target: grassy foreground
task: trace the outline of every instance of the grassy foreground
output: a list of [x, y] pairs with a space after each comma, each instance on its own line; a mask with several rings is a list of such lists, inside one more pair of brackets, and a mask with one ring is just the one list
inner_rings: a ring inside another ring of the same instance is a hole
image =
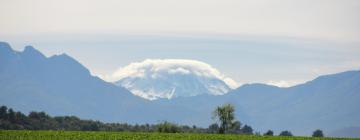
[[201, 134], [179, 133], [149, 133], [127, 132], [99, 132], [69, 131], [37, 131], [15, 130], [0, 130], [0, 140], [49, 140], [53, 139], [58, 140], [79, 140], [77, 139], [84, 140], [102, 139], [111, 140], [162, 140], [166, 139], [175, 140], [185, 139], [194, 140], [305, 140], [309, 139], [314, 140], [339, 140], [345, 138], [322, 138], [300, 137], [291, 137], [269, 136], [242, 135], [235, 135], [205, 134]]

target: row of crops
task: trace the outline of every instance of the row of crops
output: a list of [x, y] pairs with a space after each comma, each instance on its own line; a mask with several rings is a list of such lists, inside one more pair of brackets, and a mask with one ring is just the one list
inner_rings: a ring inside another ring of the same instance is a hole
[[76, 131], [37, 131], [15, 130], [0, 130], [0, 140], [80, 140], [78, 139], [85, 140], [103, 139], [110, 140], [161, 140], [165, 139], [174, 140], [178, 140], [182, 139], [189, 140], [305, 140], [309, 139], [316, 140], [339, 140], [345, 138], [324, 138], [302, 137], [291, 137], [269, 136], [243, 135], [225, 134], [227, 135], [217, 134], [211, 134], [177, 133], [148, 133], [126, 132], [104, 132]]

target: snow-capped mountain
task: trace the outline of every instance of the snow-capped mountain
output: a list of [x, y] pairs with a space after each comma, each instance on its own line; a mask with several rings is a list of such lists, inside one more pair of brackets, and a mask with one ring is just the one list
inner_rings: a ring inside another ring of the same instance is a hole
[[[123, 122], [135, 124], [156, 123], [160, 120], [165, 120], [176, 123], [206, 127], [213, 122], [211, 116], [214, 108], [225, 103], [232, 103], [236, 109], [236, 118], [244, 124], [249, 124], [257, 131], [264, 132], [270, 129], [277, 133], [283, 130], [288, 130], [297, 135], [309, 135], [316, 129], [324, 130], [326, 136], [345, 136], [349, 137], [358, 136], [352, 134], [359, 134], [360, 118], [360, 71], [356, 70], [321, 76], [309, 82], [291, 87], [283, 88], [262, 84], [246, 84], [220, 96], [214, 96], [215, 92], [199, 95], [185, 92], [188, 97], [184, 98], [174, 98], [170, 100], [154, 100], [150, 101], [134, 95], [124, 88], [104, 81], [91, 75], [88, 69], [71, 57], [65, 54], [47, 57], [33, 47], [27, 47], [22, 51], [15, 51], [6, 42], [0, 42], [0, 105], [4, 105], [23, 112], [36, 111], [44, 111], [52, 115], [74, 115], [82, 118], [113, 122]], [[187, 86], [195, 83], [201, 85], [205, 92], [212, 88], [208, 85], [214, 85], [216, 91], [226, 91], [219, 88], [223, 84], [226, 90], [230, 90], [232, 86], [236, 86], [233, 82], [208, 65], [197, 61], [171, 60], [148, 60], [141, 63], [134, 63], [113, 74], [121, 79], [135, 77], [147, 77], [152, 76], [163, 80], [158, 80], [150, 82], [165, 86], [172, 86], [176, 84], [171, 79], [178, 79], [183, 77], [179, 84], [184, 84], [183, 89], [190, 92], [195, 91], [195, 86]], [[181, 94], [176, 89], [173, 94]], [[159, 78], [167, 75], [167, 79]], [[144, 87], [151, 87], [142, 83]], [[165, 61], [178, 61], [169, 63]], [[192, 75], [201, 74], [207, 76]], [[185, 75], [176, 75], [181, 73]]]
[[209, 65], [203, 62], [193, 60], [175, 59], [148, 59], [142, 62], [132, 63], [113, 74], [121, 80], [116, 81], [115, 84], [126, 88], [136, 95], [148, 99], [152, 100], [160, 98], [165, 98], [170, 99], [176, 97], [186, 97], [204, 94], [217, 95], [222, 95], [236, 87], [236, 83], [231, 79], [226, 77], [217, 70]]

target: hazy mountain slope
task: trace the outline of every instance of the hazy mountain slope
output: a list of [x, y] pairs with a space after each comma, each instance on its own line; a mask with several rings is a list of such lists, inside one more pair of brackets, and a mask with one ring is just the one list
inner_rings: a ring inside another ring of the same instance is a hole
[[75, 60], [65, 54], [54, 56], [47, 58], [31, 46], [26, 47], [23, 52], [19, 52], [13, 51], [7, 43], [0, 43], [0, 51], [1, 55], [0, 68], [0, 103], [4, 104], [22, 111], [43, 110], [54, 115], [60, 115], [71, 114], [86, 118], [98, 119], [111, 121], [118, 120], [127, 120], [129, 116], [122, 115], [126, 110], [139, 108], [148, 101], [144, 100], [133, 95], [125, 89], [103, 81], [96, 77], [91, 76], [88, 70]]
[[360, 126], [360, 87], [360, 71], [350, 71], [331, 75], [322, 76], [304, 84], [288, 88], [280, 88], [263, 85], [259, 87], [259, 85], [247, 85], [239, 88], [226, 95], [224, 100], [235, 102], [237, 106], [241, 107], [247, 116], [249, 116], [249, 123], [261, 130], [265, 130], [270, 128], [278, 131], [286, 129], [291, 130], [300, 134], [310, 134], [312, 130], [318, 128], [329, 131], [349, 126]]
[[360, 127], [348, 127], [344, 128], [330, 132], [328, 135], [328, 136], [335, 137], [341, 137], [356, 138], [360, 138]]

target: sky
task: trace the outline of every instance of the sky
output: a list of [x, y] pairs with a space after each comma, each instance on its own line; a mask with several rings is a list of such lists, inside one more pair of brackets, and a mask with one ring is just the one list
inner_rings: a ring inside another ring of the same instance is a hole
[[355, 0], [220, 0], [90, 0], [0, 0], [0, 41], [5, 41], [11, 44], [14, 49], [21, 50], [27, 45], [32, 45], [48, 56], [62, 53], [66, 53], [73, 57], [89, 69], [95, 75], [106, 78], [120, 68], [134, 62], [138, 62], [148, 59], [191, 59], [201, 61], [211, 65], [225, 75], [241, 84], [258, 82], [284, 86], [289, 86], [310, 80], [320, 75], [350, 70], [358, 70], [360, 66], [360, 1]]

